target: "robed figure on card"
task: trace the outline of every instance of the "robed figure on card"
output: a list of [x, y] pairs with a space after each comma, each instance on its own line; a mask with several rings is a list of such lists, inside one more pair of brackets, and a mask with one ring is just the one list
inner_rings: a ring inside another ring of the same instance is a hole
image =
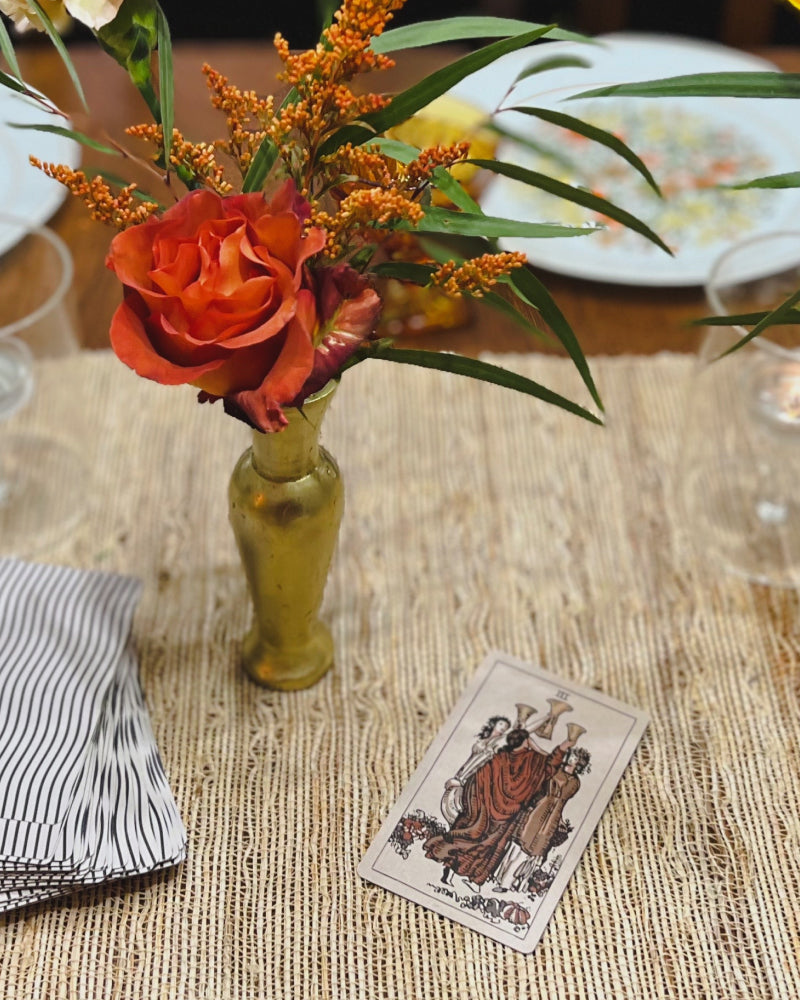
[[452, 884], [453, 874], [462, 876], [470, 889], [480, 892], [480, 888], [497, 870], [517, 829], [521, 813], [538, 795], [558, 770], [574, 741], [568, 738], [549, 752], [533, 739], [532, 733], [537, 730], [551, 734], [557, 718], [572, 707], [565, 702], [549, 699], [550, 711], [540, 718], [535, 718], [535, 710], [524, 704], [518, 703], [515, 727], [509, 731], [502, 746], [476, 767], [468, 767], [476, 755], [475, 750], [463, 769], [469, 771], [461, 788], [460, 810], [445, 833], [432, 835], [423, 845], [426, 856], [443, 864], [442, 882]]

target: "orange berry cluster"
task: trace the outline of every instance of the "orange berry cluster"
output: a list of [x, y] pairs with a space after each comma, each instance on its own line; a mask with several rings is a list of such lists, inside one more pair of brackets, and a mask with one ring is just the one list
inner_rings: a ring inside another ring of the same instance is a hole
[[494, 254], [489, 253], [463, 262], [460, 265], [453, 261], [448, 262], [439, 267], [431, 277], [431, 284], [442, 288], [447, 294], [455, 296], [467, 293], [476, 297], [480, 297], [494, 286], [500, 278], [525, 264], [527, 260], [526, 254], [519, 252], [499, 252]]
[[[375, 227], [386, 227], [388, 223], [403, 220], [416, 224], [422, 219], [424, 213], [420, 205], [399, 192], [389, 189], [364, 187], [356, 189], [344, 197], [334, 215], [321, 211], [313, 211], [310, 224], [326, 231], [327, 235], [325, 254], [333, 258], [342, 256], [357, 239], [369, 242], [381, 238]], [[385, 229], [386, 237], [392, 233], [392, 229]]]
[[[233, 192], [233, 185], [224, 179], [224, 168], [216, 162], [213, 146], [205, 143], [192, 143], [185, 139], [177, 129], [173, 129], [173, 138], [170, 154], [170, 162], [173, 167], [184, 170], [196, 180], [200, 180], [219, 194], [225, 195]], [[141, 139], [155, 145], [160, 153], [163, 149], [163, 131], [161, 125], [149, 124], [128, 127], [125, 132], [132, 137]]]
[[66, 186], [72, 194], [82, 199], [89, 209], [91, 217], [95, 220], [110, 224], [121, 230], [143, 222], [161, 207], [155, 202], [137, 200], [135, 194], [137, 186], [133, 184], [125, 186], [116, 194], [105, 180], [99, 175], [89, 180], [83, 171], [73, 169], [65, 165], [44, 163], [31, 155], [30, 160], [32, 165]]
[[228, 139], [215, 141], [214, 146], [226, 154], [235, 162], [242, 176], [246, 174], [257, 150], [267, 135], [275, 142], [275, 137], [272, 125], [274, 121], [274, 101], [272, 97], [261, 98], [253, 91], [243, 91], [234, 85], [229, 84], [228, 79], [205, 63], [202, 69], [211, 93], [212, 106], [223, 112], [226, 116]]

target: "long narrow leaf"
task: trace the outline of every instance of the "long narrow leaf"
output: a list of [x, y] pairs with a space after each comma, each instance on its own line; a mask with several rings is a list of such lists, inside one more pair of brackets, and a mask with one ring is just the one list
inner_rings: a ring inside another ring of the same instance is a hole
[[760, 319], [758, 323], [744, 336], [731, 347], [722, 353], [719, 357], [724, 357], [736, 351], [770, 327], [793, 322], [792, 317], [795, 311], [793, 307], [800, 301], [800, 290], [793, 293], [773, 310]]
[[494, 62], [502, 56], [530, 45], [554, 29], [555, 25], [545, 25], [513, 37], [489, 44], [446, 65], [396, 96], [387, 107], [365, 117], [377, 133], [383, 133], [393, 126], [405, 121], [432, 101], [448, 91], [467, 76]]
[[7, 29], [4, 21], [0, 17], [0, 50], [4, 56], [10, 69], [15, 77], [21, 81], [22, 75], [16, 57], [12, 41]]
[[598, 407], [603, 411], [603, 405], [589, 368], [587, 361], [573, 330], [548, 291], [528, 266], [511, 271], [505, 282], [510, 285], [520, 298], [537, 309], [566, 350], [579, 372], [586, 386]]
[[404, 164], [409, 164], [418, 157], [420, 153], [420, 149], [409, 144], [393, 139], [379, 137], [369, 144], [371, 148], [373, 145], [383, 154]]
[[165, 170], [168, 175], [170, 168], [170, 156], [173, 138], [174, 110], [174, 87], [172, 45], [168, 22], [160, 4], [156, 4], [158, 61], [159, 75], [159, 102], [164, 149]]
[[457, 374], [516, 390], [562, 408], [595, 424], [602, 425], [602, 420], [588, 410], [532, 380], [509, 370], [475, 359], [453, 354], [420, 350], [395, 348], [377, 344], [365, 357], [413, 365]]
[[511, 38], [506, 38], [470, 53], [434, 72], [395, 97], [388, 106], [379, 111], [364, 116], [363, 125], [351, 125], [343, 127], [325, 141], [318, 152], [319, 157], [328, 155], [345, 143], [359, 145], [407, 120], [420, 110], [445, 93], [466, 77], [503, 56], [533, 43], [554, 29], [554, 25], [547, 25]]
[[496, 242], [485, 238], [455, 234], [433, 233], [435, 234], [421, 234], [420, 244], [425, 253], [440, 265], [451, 260], [459, 264], [468, 259], [478, 257], [487, 253], [496, 252], [498, 248]]
[[575, 187], [538, 172], [529, 170], [518, 165], [494, 160], [475, 159], [469, 161], [490, 171], [541, 189], [564, 199], [581, 205], [618, 222], [645, 237], [672, 256], [672, 252], [656, 233], [641, 220], [610, 202], [582, 188]]
[[550, 123], [578, 134], [609, 149], [625, 160], [642, 176], [657, 195], [662, 196], [659, 187], [648, 168], [636, 153], [615, 135], [605, 130], [574, 117], [555, 110], [532, 107], [520, 106], [503, 110], [512, 110]]
[[50, 18], [37, 0], [27, 0], [29, 5], [40, 19], [47, 35], [56, 49], [69, 74], [84, 109], [88, 112], [88, 106], [82, 86], [76, 70], [68, 53], [63, 41], [54, 26]]
[[800, 74], [793, 74], [765, 71], [752, 72], [728, 72], [693, 74], [640, 82], [618, 84], [587, 91], [571, 96], [570, 100], [591, 97], [615, 96], [662, 97], [705, 96], [718, 97], [769, 98], [800, 98]]
[[[521, 20], [487, 16], [456, 16], [446, 19], [425, 21], [387, 31], [372, 40], [371, 47], [375, 52], [383, 53], [450, 42], [490, 38], [504, 38], [527, 33], [532, 30], [543, 26]], [[550, 37], [554, 39], [595, 44], [592, 38], [552, 26]]]
[[443, 194], [458, 208], [467, 213], [482, 214], [479, 205], [468, 193], [455, 177], [442, 167], [438, 167], [433, 171], [432, 180], [435, 187]]
[[5, 125], [11, 128], [19, 130], [28, 130], [53, 134], [70, 139], [104, 154], [120, 156], [120, 151], [97, 141], [76, 130], [61, 126], [42, 124], [20, 123], [9, 122]]
[[1, 85], [15, 92], [34, 97], [31, 91], [19, 80], [12, 76], [0, 71], [0, 85]]
[[396, 278], [396, 279], [424, 286], [428, 284], [432, 275], [436, 268], [431, 265], [406, 261], [389, 261], [376, 265], [370, 272], [380, 277]]
[[590, 227], [576, 227], [550, 223], [530, 222], [463, 212], [457, 212], [442, 208], [429, 208], [414, 230], [421, 233], [452, 233], [456, 235], [481, 236], [489, 238], [508, 237], [548, 238], [588, 236], [597, 229]]
[[262, 141], [252, 159], [242, 184], [242, 192], [247, 193], [262, 190], [267, 177], [278, 156], [279, 151], [277, 146], [266, 136]]
[[[537, 326], [517, 308], [496, 292], [486, 292], [481, 296], [481, 301], [512, 319], [528, 333], [532, 334], [538, 339], [553, 343], [553, 338], [548, 333]], [[490, 343], [486, 346], [491, 347]]]
[[576, 167], [574, 159], [564, 154], [562, 150], [550, 145], [546, 145], [535, 140], [528, 136], [517, 133], [502, 126], [496, 119], [487, 123], [487, 127], [499, 137], [511, 140], [517, 145], [529, 150], [539, 156], [546, 157], [570, 171], [575, 171]]
[[740, 182], [735, 184], [719, 185], [728, 189], [740, 190], [761, 188], [774, 189], [783, 189], [800, 187], [800, 172], [796, 171], [758, 178], [745, 182]]
[[529, 65], [518, 74], [514, 81], [513, 86], [537, 74], [561, 68], [587, 68], [592, 65], [589, 61], [576, 55], [559, 55], [549, 57]]
[[[696, 326], [753, 326], [773, 314], [768, 311], [760, 311], [758, 312], [704, 317], [692, 319], [689, 325]], [[790, 309], [781, 314], [781, 323], [796, 324], [800, 323], [800, 310]]]

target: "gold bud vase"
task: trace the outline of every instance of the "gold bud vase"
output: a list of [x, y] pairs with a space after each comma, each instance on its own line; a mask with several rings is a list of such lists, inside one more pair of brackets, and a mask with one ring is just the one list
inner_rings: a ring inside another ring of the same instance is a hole
[[285, 408], [288, 424], [280, 433], [253, 432], [253, 443], [240, 458], [232, 474], [229, 490], [229, 516], [243, 565], [254, 610], [253, 623], [243, 642], [242, 656], [245, 672], [257, 683], [280, 690], [298, 690], [315, 684], [333, 664], [334, 648], [330, 631], [318, 617], [345, 501], [343, 485], [335, 460], [319, 443], [320, 424], [339, 383], [332, 381], [305, 401], [302, 408]]

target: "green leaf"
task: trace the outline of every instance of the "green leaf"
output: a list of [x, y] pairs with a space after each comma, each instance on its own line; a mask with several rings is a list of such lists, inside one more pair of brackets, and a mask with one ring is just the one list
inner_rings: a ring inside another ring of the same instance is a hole
[[27, 0], [28, 4], [40, 19], [47, 35], [56, 49], [64, 64], [74, 85], [84, 110], [89, 111], [88, 106], [80, 80], [62, 39], [47, 14], [37, 0]]
[[452, 62], [421, 80], [396, 96], [387, 107], [364, 116], [363, 125], [351, 125], [343, 127], [327, 139], [318, 152], [319, 156], [329, 155], [345, 143], [362, 144], [410, 118], [417, 112], [445, 93], [467, 76], [509, 53], [529, 45], [554, 29], [553, 25], [540, 27], [521, 35], [495, 42]]
[[[526, 33], [545, 26], [521, 20], [487, 16], [458, 16], [444, 19], [426, 21], [386, 31], [372, 40], [371, 47], [374, 52], [383, 53], [456, 41], [490, 38], [504, 38]], [[582, 42], [594, 44], [591, 38], [550, 25], [552, 39]]]
[[277, 159], [279, 151], [274, 142], [266, 136], [262, 141], [253, 157], [242, 184], [242, 192], [247, 193], [262, 190], [267, 177]]
[[649, 81], [613, 85], [587, 91], [571, 96], [569, 100], [591, 97], [616, 96], [661, 97], [704, 96], [717, 97], [772, 98], [800, 98], [800, 74], [793, 74], [765, 71], [752, 72], [725, 72], [693, 74]]
[[588, 139], [606, 147], [621, 157], [639, 172], [656, 194], [660, 197], [661, 192], [650, 171], [641, 159], [623, 142], [615, 135], [605, 130], [585, 122], [578, 118], [554, 110], [522, 106], [506, 109], [537, 118], [581, 135]]
[[12, 42], [4, 21], [0, 17], [0, 50], [4, 56], [12, 72], [17, 79], [21, 81], [22, 75], [16, 57]]
[[404, 164], [408, 164], [415, 160], [419, 156], [420, 150], [412, 145], [388, 138], [380, 137], [376, 137], [375, 140], [369, 143], [370, 147], [377, 147], [378, 151], [383, 154]]
[[[720, 357], [724, 357], [738, 350], [747, 343], [759, 335], [766, 329], [775, 326], [792, 323], [795, 312], [794, 307], [800, 300], [800, 290], [793, 293], [773, 310], [764, 315], [748, 333], [723, 353]], [[726, 316], [729, 325], [732, 319]]]
[[532, 171], [515, 164], [492, 160], [475, 159], [467, 161], [481, 166], [490, 171], [541, 189], [564, 199], [581, 205], [617, 221], [648, 239], [672, 256], [672, 252], [656, 233], [651, 230], [646, 224], [631, 214], [608, 201], [582, 188], [575, 187], [538, 172]]
[[573, 227], [550, 223], [528, 222], [456, 211], [435, 207], [427, 210], [423, 219], [413, 228], [415, 232], [428, 233], [452, 233], [457, 235], [480, 236], [491, 238], [515, 236], [533, 238], [548, 238], [586, 236], [597, 230], [589, 227]]
[[603, 411], [603, 405], [582, 349], [571, 327], [546, 288], [528, 266], [512, 271], [505, 280], [522, 300], [537, 309], [566, 350], [579, 372], [587, 388], [598, 407]]
[[18, 93], [33, 97], [36, 97], [30, 90], [30, 89], [17, 79], [1, 71], [0, 72], [0, 83], [6, 88]]
[[536, 74], [562, 68], [589, 68], [592, 64], [587, 60], [575, 55], [561, 55], [549, 57], [528, 66], [519, 73], [513, 82], [513, 86]]
[[440, 166], [435, 169], [432, 176], [432, 181], [435, 187], [440, 191], [455, 205], [464, 212], [478, 215], [482, 213], [479, 205], [468, 193], [455, 177], [450, 174], [446, 169]]
[[417, 112], [445, 93], [467, 76], [494, 62], [502, 56], [529, 45], [555, 29], [553, 25], [537, 27], [520, 35], [489, 44], [448, 64], [396, 96], [387, 107], [365, 117], [377, 133], [383, 133], [393, 126], [405, 121]]
[[429, 284], [431, 275], [437, 269], [431, 265], [405, 261], [388, 261], [377, 265], [371, 269], [371, 273], [379, 277], [394, 278], [398, 280], [424, 286]]
[[349, 264], [355, 269], [362, 272], [367, 268], [378, 248], [378, 244], [363, 244], [349, 259]]
[[117, 156], [121, 155], [118, 150], [92, 139], [81, 132], [62, 126], [42, 124], [19, 123], [7, 122], [8, 127], [20, 130], [28, 130], [53, 134], [71, 139], [83, 145], [105, 154]]
[[453, 260], [460, 264], [467, 259], [481, 256], [483, 254], [497, 251], [497, 247], [494, 242], [484, 238], [447, 233], [449, 234], [421, 234], [419, 242], [425, 253], [440, 264]]
[[549, 146], [505, 128], [495, 120], [488, 123], [486, 127], [502, 138], [511, 140], [517, 145], [525, 148], [540, 156], [549, 158], [566, 169], [574, 172], [576, 168], [574, 160], [555, 147]]
[[519, 309], [495, 292], [484, 292], [480, 300], [512, 319], [525, 329], [529, 333], [533, 334], [538, 339], [552, 342], [553, 338], [545, 331], [536, 326], [530, 319], [521, 313]]
[[151, 55], [158, 45], [159, 37], [159, 17], [158, 6], [155, 0], [125, 0], [114, 19], [99, 29], [95, 34], [98, 43], [127, 73], [144, 100], [155, 122], [162, 125], [162, 107], [154, 87], [151, 63]]
[[157, 2], [156, 6], [157, 18], [157, 37], [159, 80], [159, 102], [164, 148], [164, 165], [166, 173], [169, 174], [170, 166], [170, 153], [172, 148], [174, 116], [174, 88], [172, 48], [169, 25], [161, 6]]
[[796, 171], [753, 179], [749, 181], [732, 184], [719, 185], [719, 187], [737, 190], [754, 189], [758, 188], [779, 189], [793, 188], [800, 187], [800, 172]]
[[366, 358], [373, 358], [438, 370], [461, 375], [519, 391], [559, 407], [598, 425], [602, 425], [602, 420], [588, 410], [532, 380], [509, 370], [475, 359], [453, 354], [411, 349], [403, 349], [377, 344], [365, 354]]
[[[689, 325], [696, 326], [753, 326], [773, 314], [767, 311], [760, 312], [703, 317], [690, 320]], [[795, 324], [800, 323], [800, 310], [790, 309], [781, 315], [781, 320], [787, 324]]]

